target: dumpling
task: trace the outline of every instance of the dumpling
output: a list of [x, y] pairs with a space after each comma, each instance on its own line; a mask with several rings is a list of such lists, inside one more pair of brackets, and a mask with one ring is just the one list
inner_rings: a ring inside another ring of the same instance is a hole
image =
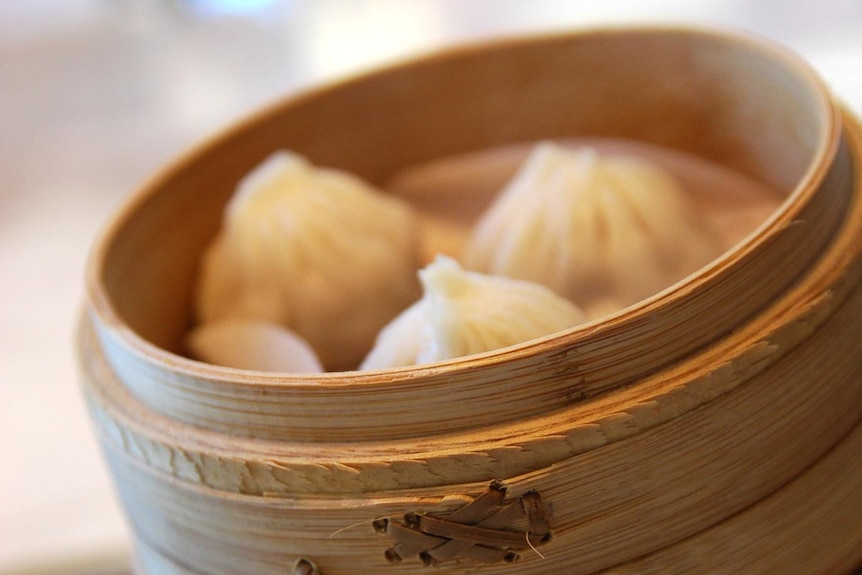
[[222, 228], [202, 257], [196, 295], [196, 311], [200, 323], [232, 318], [265, 320], [288, 327], [311, 344], [327, 370], [354, 369], [370, 348], [379, 329], [420, 296], [420, 288], [416, 278], [418, 241], [413, 211], [403, 200], [383, 194], [349, 173], [316, 167], [299, 155], [283, 151], [274, 154], [242, 180], [225, 211]]
[[524, 281], [466, 271], [453, 258], [439, 256], [419, 273], [424, 292], [423, 297], [391, 322], [378, 335], [375, 345], [361, 365], [361, 369], [375, 369], [423, 364], [494, 350], [548, 335], [584, 322], [584, 315], [575, 305], [542, 286]]
[[216, 365], [250, 370], [301, 373], [319, 373], [324, 370], [318, 358], [307, 342], [286, 328], [266, 321], [239, 319], [228, 319], [198, 325], [187, 336], [186, 343], [193, 358]]
[[711, 261], [721, 251], [717, 235], [697, 213], [685, 191], [672, 176], [659, 166], [633, 156], [600, 155], [591, 148], [569, 149], [547, 141], [537, 145], [519, 171], [478, 221], [461, 257], [466, 268], [540, 283], [578, 304], [593, 317], [630, 305], [667, 287]]

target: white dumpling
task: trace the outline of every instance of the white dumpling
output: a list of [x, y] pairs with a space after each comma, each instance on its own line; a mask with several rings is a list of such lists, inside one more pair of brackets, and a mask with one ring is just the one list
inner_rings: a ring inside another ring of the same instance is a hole
[[225, 211], [222, 228], [202, 258], [196, 297], [198, 321], [209, 322], [227, 318], [264, 319], [287, 327], [309, 342], [328, 370], [354, 369], [370, 348], [379, 329], [419, 296], [420, 290], [416, 278], [418, 242], [414, 214], [405, 202], [384, 194], [354, 176], [344, 172], [312, 166], [306, 159], [290, 152], [277, 152], [242, 180]]
[[522, 167], [476, 224], [463, 254], [464, 267], [486, 273], [494, 273], [541, 283], [581, 306], [592, 318], [630, 305], [667, 287], [711, 261], [720, 251], [717, 236], [697, 213], [685, 191], [671, 175], [658, 165], [630, 156], [602, 156], [590, 148], [570, 149], [546, 141], [535, 147]]
[[575, 305], [542, 286], [524, 281], [466, 271], [452, 258], [439, 256], [419, 273], [424, 292], [423, 297], [391, 322], [378, 335], [375, 346], [362, 363], [361, 369], [376, 369], [423, 364], [494, 350], [548, 335], [574, 326], [584, 321], [584, 315]]
[[323, 369], [315, 353], [305, 341], [293, 332], [279, 325], [263, 321], [239, 319], [228, 319], [199, 325], [188, 334], [186, 343], [193, 358], [216, 365], [251, 370], [299, 373], [321, 373]]

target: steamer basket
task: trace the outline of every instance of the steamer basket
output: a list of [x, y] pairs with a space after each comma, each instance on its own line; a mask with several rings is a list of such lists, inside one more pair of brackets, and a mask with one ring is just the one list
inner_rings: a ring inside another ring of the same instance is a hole
[[[88, 403], [136, 540], [139, 574], [271, 574], [424, 573], [430, 563], [441, 573], [843, 573], [862, 564], [862, 187], [853, 166], [862, 159], [862, 132], [807, 66], [781, 49], [749, 37], [715, 31], [653, 28], [607, 30], [495, 42], [442, 53], [292, 97], [249, 120], [176, 162], [134, 196], [97, 242], [89, 267], [87, 311], [79, 333], [79, 352]], [[224, 205], [241, 177], [276, 148], [294, 149], [320, 165], [342, 168], [378, 183], [407, 167], [447, 156], [509, 144], [570, 137], [623, 138], [695, 154], [761, 181], [785, 195], [780, 207], [742, 242], [687, 279], [628, 309], [564, 333], [486, 354], [421, 367], [310, 376], [232, 370], [190, 361], [177, 352], [191, 316], [190, 294], [198, 257], [217, 231]]]

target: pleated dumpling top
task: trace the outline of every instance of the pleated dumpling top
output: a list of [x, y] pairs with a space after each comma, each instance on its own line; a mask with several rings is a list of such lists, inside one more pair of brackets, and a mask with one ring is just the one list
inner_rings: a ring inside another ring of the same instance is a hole
[[242, 180], [225, 211], [222, 228], [202, 258], [196, 297], [197, 318], [204, 323], [231, 318], [264, 320], [287, 327], [310, 344], [328, 371], [354, 369], [369, 349], [379, 329], [419, 297], [420, 289], [416, 278], [418, 237], [412, 209], [400, 199], [384, 194], [350, 173], [315, 166], [299, 155], [284, 151], [275, 153]]
[[545, 336], [577, 325], [586, 319], [580, 309], [547, 288], [530, 282], [466, 271], [453, 258], [439, 256], [419, 273], [424, 292], [423, 297], [387, 325], [378, 336], [374, 347], [361, 366], [362, 370], [425, 364], [495, 350]]
[[669, 286], [715, 258], [720, 250], [718, 240], [677, 180], [659, 165], [633, 156], [601, 154], [591, 148], [567, 148], [554, 143], [544, 142], [536, 145], [521, 168], [479, 220], [465, 249], [462, 261], [467, 269], [533, 281], [545, 285], [584, 308], [591, 317], [632, 304]]

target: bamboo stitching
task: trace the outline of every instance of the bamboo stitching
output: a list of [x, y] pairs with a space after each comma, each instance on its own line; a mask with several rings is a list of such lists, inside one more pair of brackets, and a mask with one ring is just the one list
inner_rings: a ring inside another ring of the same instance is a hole
[[[445, 517], [441, 517], [417, 512], [406, 513], [401, 523], [387, 519], [376, 520], [373, 524], [376, 531], [389, 537], [395, 544], [384, 552], [389, 563], [398, 563], [410, 557], [418, 557], [426, 567], [458, 560], [465, 560], [483, 563], [514, 562], [520, 560], [520, 552], [548, 542], [552, 538], [546, 508], [539, 491], [530, 491], [513, 500], [506, 500], [507, 488], [502, 482], [494, 481], [488, 489], [469, 503]], [[511, 526], [526, 522], [526, 529], [520, 530]]]

